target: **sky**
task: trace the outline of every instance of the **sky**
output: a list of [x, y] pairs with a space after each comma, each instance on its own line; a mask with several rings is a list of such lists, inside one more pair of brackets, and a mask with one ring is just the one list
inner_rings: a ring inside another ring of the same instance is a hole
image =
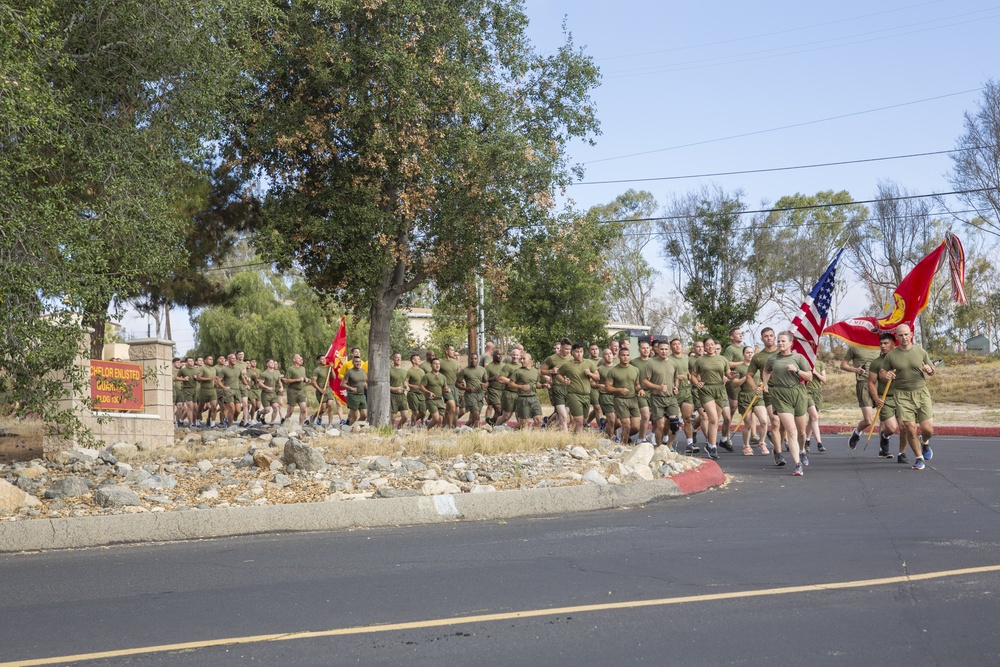
[[[783, 168], [952, 150], [963, 129], [963, 113], [974, 110], [986, 79], [1000, 79], [1000, 3], [949, 0], [877, 2], [685, 2], [561, 0], [525, 0], [529, 37], [539, 52], [552, 52], [564, 42], [563, 22], [577, 45], [596, 60], [603, 80], [593, 95], [602, 129], [593, 147], [578, 141], [569, 147], [571, 159], [585, 167], [584, 181], [571, 187], [566, 195], [579, 209], [609, 202], [629, 188], [650, 190], [662, 207], [682, 194], [716, 184], [728, 192], [740, 189], [751, 208], [797, 193], [812, 194], [824, 190], [847, 190], [857, 201], [873, 198], [879, 179], [890, 179], [915, 194], [949, 192], [950, 157], [944, 154], [836, 166], [698, 177], [692, 175]], [[171, 318], [179, 353], [195, 344], [187, 312], [174, 310]], [[145, 336], [148, 319], [133, 312], [121, 320], [129, 334]], [[861, 290], [852, 290], [840, 309], [844, 315], [859, 314], [865, 303]], [[662, 271], [664, 260], [651, 248], [647, 258]]]

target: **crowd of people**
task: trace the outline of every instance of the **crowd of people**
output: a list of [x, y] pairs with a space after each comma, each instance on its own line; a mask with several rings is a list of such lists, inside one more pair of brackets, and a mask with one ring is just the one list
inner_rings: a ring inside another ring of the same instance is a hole
[[[507, 424], [516, 419], [516, 428], [554, 428], [578, 433], [587, 428], [602, 429], [610, 439], [628, 443], [646, 441], [689, 454], [701, 453], [697, 432], [702, 433], [706, 455], [717, 460], [719, 449], [736, 452], [734, 431], [740, 430], [743, 455], [772, 454], [776, 466], [785, 466], [787, 450], [797, 477], [805, 472], [813, 439], [818, 452], [825, 451], [819, 424], [827, 375], [822, 360], [812, 365], [794, 349], [791, 332], [776, 334], [770, 327], [762, 329], [760, 348], [743, 344], [742, 330], [731, 328], [727, 345], [708, 337], [686, 348], [680, 338], [640, 340], [634, 357], [628, 341], [612, 340], [607, 348], [563, 339], [554, 344], [552, 353], [539, 363], [518, 343], [505, 354], [488, 342], [483, 357], [472, 351], [463, 366], [454, 345], [447, 345], [439, 358], [434, 351], [411, 354], [407, 365], [400, 353], [392, 354], [389, 380], [391, 415], [395, 427], [455, 428], [464, 419], [467, 426]], [[306, 372], [301, 355], [293, 355], [291, 367], [283, 371], [269, 358], [263, 371], [240, 351], [223, 356], [174, 360], [174, 391], [177, 425], [204, 427], [283, 423], [299, 408], [299, 424], [350, 423], [366, 419], [368, 380], [360, 349], [352, 349], [340, 384], [346, 392], [347, 421], [328, 383], [330, 369], [320, 355], [311, 374]], [[929, 444], [933, 431], [930, 396], [924, 379], [935, 371], [926, 352], [912, 343], [912, 330], [904, 324], [882, 337], [880, 354], [851, 345], [839, 368], [857, 375], [857, 397], [862, 416], [848, 442], [853, 450], [878, 416], [881, 457], [891, 459], [890, 436], [900, 435], [898, 462], [908, 464], [905, 449], [912, 449], [916, 470], [934, 455]], [[544, 417], [538, 391], [546, 390], [554, 411]], [[319, 407], [315, 416], [310, 415], [307, 397], [312, 389]]]

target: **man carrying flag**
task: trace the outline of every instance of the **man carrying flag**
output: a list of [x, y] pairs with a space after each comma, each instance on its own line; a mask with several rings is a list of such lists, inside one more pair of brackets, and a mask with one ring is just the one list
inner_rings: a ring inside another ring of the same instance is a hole
[[895, 329], [899, 345], [885, 356], [878, 377], [895, 385], [896, 413], [903, 426], [900, 432], [901, 441], [909, 445], [915, 455], [914, 470], [923, 470], [927, 461], [934, 456], [929, 443], [933, 433], [932, 402], [925, 378], [935, 374], [935, 369], [926, 351], [913, 344], [912, 328], [907, 324], [901, 324]]

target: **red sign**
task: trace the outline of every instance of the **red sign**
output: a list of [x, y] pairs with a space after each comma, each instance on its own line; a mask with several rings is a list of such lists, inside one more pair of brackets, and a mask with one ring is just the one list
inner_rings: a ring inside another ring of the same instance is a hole
[[111, 410], [140, 412], [144, 410], [143, 370], [141, 365], [137, 364], [96, 360], [90, 360], [91, 396], [94, 410]]

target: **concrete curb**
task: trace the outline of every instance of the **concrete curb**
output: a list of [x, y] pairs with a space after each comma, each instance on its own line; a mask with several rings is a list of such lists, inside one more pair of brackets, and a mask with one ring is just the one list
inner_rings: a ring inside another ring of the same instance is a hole
[[617, 508], [696, 493], [724, 483], [725, 475], [714, 461], [703, 461], [698, 468], [668, 478], [603, 486], [587, 485], [473, 494], [447, 495], [231, 508], [56, 519], [38, 519], [0, 523], [0, 553], [60, 549], [226, 537], [283, 532], [332, 530], [356, 527], [375, 527], [437, 523], [456, 520], [491, 520]]
[[[980, 437], [1000, 437], [1000, 426], [968, 426], [934, 425], [934, 435], [945, 436]], [[820, 429], [821, 433], [828, 434], [850, 434], [856, 424], [846, 425], [825, 425], [821, 424]]]

